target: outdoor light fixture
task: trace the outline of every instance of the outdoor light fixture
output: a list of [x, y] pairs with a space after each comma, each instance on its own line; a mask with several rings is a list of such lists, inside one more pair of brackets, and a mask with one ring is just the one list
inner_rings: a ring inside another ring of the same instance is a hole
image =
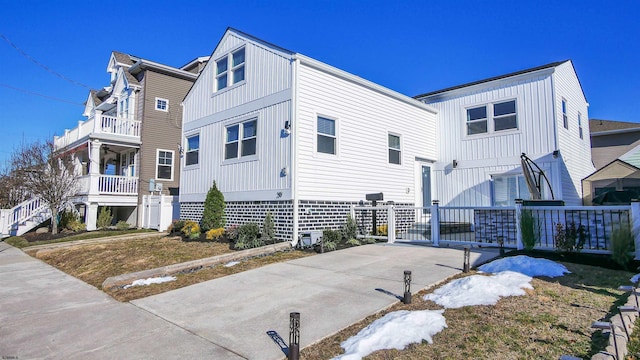
[[300, 312], [290, 312], [290, 324], [289, 343], [289, 347], [288, 360], [298, 360], [299, 358], [300, 331]]
[[285, 120], [284, 131], [286, 134], [290, 134], [291, 130], [291, 126], [290, 121], [287, 120], [286, 122]]
[[558, 158], [559, 154], [559, 150], [554, 150], [553, 153], [552, 152], [554, 158]]
[[457, 168], [458, 164], [457, 160], [453, 160], [452, 164], [453, 168]]
[[468, 273], [470, 270], [470, 248], [469, 246], [465, 246], [464, 249], [463, 273]]
[[411, 271], [405, 270], [404, 273], [404, 292], [403, 303], [406, 304], [411, 304], [411, 288], [410, 290], [411, 282]]

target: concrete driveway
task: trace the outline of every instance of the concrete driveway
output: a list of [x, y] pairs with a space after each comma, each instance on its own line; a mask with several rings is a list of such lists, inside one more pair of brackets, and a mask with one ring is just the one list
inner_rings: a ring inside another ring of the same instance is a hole
[[[461, 271], [463, 250], [405, 245], [367, 245], [271, 265], [127, 303], [117, 302], [102, 292], [0, 241], [0, 356], [14, 356], [20, 359], [42, 358], [101, 359], [107, 358], [150, 359], [204, 358], [219, 359], [279, 359], [284, 357], [283, 351], [266, 332], [274, 331], [288, 343], [289, 312], [301, 312], [301, 347], [315, 342], [398, 301], [392, 296], [377, 289], [401, 295], [403, 291], [403, 270], [411, 270], [413, 277], [412, 288], [414, 292], [439, 282]], [[473, 249], [471, 262], [485, 261], [497, 256], [497, 250]]]

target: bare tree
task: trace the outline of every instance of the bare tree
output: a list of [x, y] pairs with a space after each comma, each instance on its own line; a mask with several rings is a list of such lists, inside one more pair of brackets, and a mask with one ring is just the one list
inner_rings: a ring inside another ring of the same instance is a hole
[[12, 153], [10, 163], [10, 175], [17, 184], [34, 197], [39, 197], [48, 204], [52, 218], [52, 233], [57, 234], [57, 218], [58, 214], [76, 193], [78, 188], [78, 181], [74, 174], [73, 155], [56, 150], [52, 141], [46, 142], [36, 142], [23, 146]]

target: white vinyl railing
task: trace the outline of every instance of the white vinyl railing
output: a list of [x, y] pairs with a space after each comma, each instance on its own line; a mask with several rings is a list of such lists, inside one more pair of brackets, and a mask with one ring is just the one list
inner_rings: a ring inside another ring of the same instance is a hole
[[0, 210], [0, 236], [7, 236], [20, 225], [47, 211], [47, 204], [41, 198], [34, 198], [23, 202], [10, 209], [6, 209]]
[[112, 175], [100, 175], [98, 181], [98, 192], [102, 194], [113, 194], [132, 195], [136, 195], [138, 190], [138, 177], [131, 177]]
[[98, 121], [94, 118], [84, 121], [79, 121], [77, 127], [71, 130], [65, 130], [65, 134], [58, 137], [54, 137], [54, 141], [56, 148], [61, 149], [87, 136], [92, 133], [97, 134], [111, 134], [134, 138], [140, 138], [141, 123], [140, 121], [104, 115], [101, 115]]

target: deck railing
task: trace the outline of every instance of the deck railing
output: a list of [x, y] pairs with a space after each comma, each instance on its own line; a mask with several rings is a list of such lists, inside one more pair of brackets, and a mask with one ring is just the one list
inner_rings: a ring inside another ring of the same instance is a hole
[[101, 194], [120, 195], [137, 195], [138, 191], [138, 177], [133, 177], [114, 175], [109, 175], [97, 174], [79, 177], [80, 187], [79, 195], [97, 195]]
[[111, 134], [125, 137], [133, 139], [139, 139], [140, 135], [141, 125], [140, 121], [105, 115], [100, 115], [97, 122], [95, 117], [91, 118], [86, 121], [79, 121], [76, 128], [69, 130], [65, 130], [64, 136], [54, 137], [54, 142], [57, 149], [63, 148], [77, 141], [86, 137], [91, 134]]

